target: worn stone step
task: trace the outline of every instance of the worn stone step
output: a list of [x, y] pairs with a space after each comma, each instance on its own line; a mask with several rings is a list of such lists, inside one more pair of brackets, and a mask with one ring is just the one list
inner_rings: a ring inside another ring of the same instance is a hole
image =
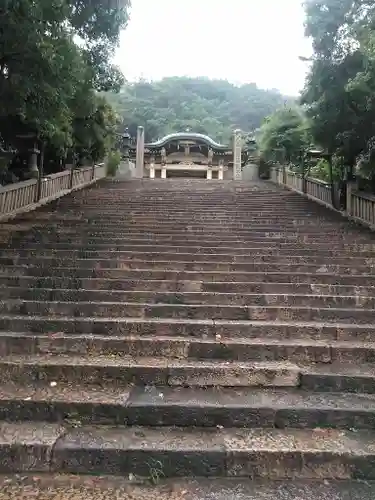
[[373, 432], [367, 430], [355, 431], [336, 429], [214, 429], [161, 427], [85, 426], [74, 429], [62, 425], [43, 422], [22, 423], [1, 423], [0, 428], [0, 447], [3, 458], [0, 467], [1, 473], [20, 472], [48, 472], [94, 474], [136, 475], [155, 480], [168, 477], [193, 476], [216, 477], [235, 477], [273, 479], [311, 479], [374, 480], [374, 470], [375, 452]]
[[[89, 222], [81, 225], [74, 224], [71, 229], [66, 224], [61, 224], [50, 228], [43, 226], [31, 232], [30, 236], [62, 234], [71, 235], [76, 234], [79, 230], [82, 236], [89, 238], [97, 233], [101, 233], [103, 229], [103, 235], [109, 238], [114, 237], [119, 234], [119, 230], [124, 235], [128, 234], [139, 235], [143, 234], [176, 236], [185, 234], [194, 235], [199, 235], [203, 233], [208, 237], [221, 235], [219, 233], [241, 237], [261, 237], [266, 238], [268, 233], [280, 233], [280, 227], [283, 227], [283, 238], [288, 239], [288, 237], [309, 237], [313, 238], [317, 241], [324, 241], [322, 230], [315, 226], [293, 226], [285, 227], [284, 225], [260, 226], [255, 225], [239, 226], [235, 225], [225, 226], [223, 224], [211, 225], [181, 225], [179, 224], [163, 225], [156, 220], [154, 223], [147, 226], [136, 223], [125, 225], [119, 222], [113, 224], [112, 232], [109, 222], [104, 230], [104, 228]], [[347, 240], [353, 237], [353, 233], [341, 233], [333, 240], [338, 241]], [[338, 229], [333, 226], [325, 229], [326, 232], [331, 232]], [[362, 238], [363, 243], [371, 243], [368, 238]], [[30, 235], [25, 233], [26, 240]]]
[[8, 235], [7, 239], [15, 245], [32, 245], [44, 243], [83, 245], [104, 245], [108, 246], [117, 245], [123, 246], [133, 242], [141, 242], [146, 243], [153, 242], [158, 243], [162, 241], [176, 245], [192, 242], [199, 244], [206, 242], [211, 246], [245, 245], [252, 246], [263, 245], [267, 247], [296, 248], [318, 248], [336, 250], [342, 249], [347, 244], [346, 250], [365, 250], [374, 251], [375, 246], [367, 241], [353, 243], [353, 238], [332, 240], [330, 245], [326, 238], [316, 238], [305, 235], [291, 234], [287, 237], [283, 236], [275, 236], [271, 233], [254, 234], [247, 236], [225, 233], [209, 234], [205, 233], [201, 235], [187, 232], [183, 234], [132, 232], [121, 233], [118, 228], [117, 235], [112, 237], [98, 233], [91, 235], [85, 235], [75, 231], [70, 234], [60, 233], [46, 233], [18, 235]]
[[0, 276], [0, 296], [7, 297], [18, 297], [17, 291], [31, 293], [33, 289], [38, 293], [44, 293], [44, 289], [57, 291], [60, 289], [73, 290], [83, 294], [85, 290], [93, 292], [142, 292], [151, 291], [161, 293], [167, 292], [188, 293], [243, 294], [292, 295], [316, 295], [320, 297], [334, 296], [345, 297], [364, 297], [370, 301], [375, 295], [375, 286], [296, 283], [258, 282], [192, 281], [118, 279], [51, 277], [13, 276]]
[[[36, 218], [32, 218], [26, 214], [16, 219], [20, 222], [24, 223], [33, 222], [37, 220], [42, 222], [50, 220], [57, 220], [60, 214], [66, 215], [66, 220], [73, 221], [79, 221], [86, 217], [95, 216], [96, 220], [103, 220], [108, 217], [117, 219], [130, 220], [138, 219], [148, 221], [161, 217], [168, 217], [174, 220], [188, 221], [190, 213], [192, 216], [192, 220], [205, 221], [220, 220], [233, 221], [231, 220], [253, 221], [262, 220], [269, 221], [270, 215], [275, 220], [281, 221], [286, 220], [295, 221], [296, 217], [302, 224], [305, 220], [309, 222], [314, 221], [321, 223], [336, 223], [344, 227], [349, 227], [351, 223], [347, 223], [343, 218], [339, 219], [326, 212], [324, 215], [310, 214], [300, 208], [293, 208], [290, 210], [286, 210], [281, 214], [275, 208], [257, 207], [262, 209], [255, 214], [254, 211], [245, 207], [241, 210], [235, 207], [224, 207], [207, 208], [201, 212], [198, 206], [194, 206], [184, 209], [177, 207], [174, 211], [166, 212], [164, 206], [158, 206], [155, 202], [151, 203], [154, 208], [154, 212], [148, 212], [143, 209], [138, 208], [134, 208], [129, 200], [127, 200], [126, 207], [126, 212], [120, 214], [116, 207], [103, 207], [102, 211], [98, 212], [96, 203], [79, 206], [68, 206], [62, 211], [61, 206], [59, 212], [47, 210], [35, 212]], [[355, 228], [355, 224], [351, 225]]]
[[174, 304], [161, 303], [157, 304], [137, 302], [85, 302], [31, 301], [16, 299], [11, 299], [0, 302], [0, 314], [5, 315], [9, 314], [31, 316], [36, 315], [58, 317], [81, 317], [122, 318], [126, 317], [139, 318], [177, 318], [194, 319], [272, 321], [297, 321], [310, 322], [319, 321], [349, 323], [371, 324], [375, 316], [375, 309], [327, 307], [291, 306], [254, 306], [198, 304], [182, 304], [176, 300]]
[[325, 274], [277, 272], [254, 272], [190, 271], [146, 269], [133, 269], [129, 270], [123, 269], [88, 269], [64, 267], [47, 269], [35, 267], [0, 266], [0, 279], [31, 277], [40, 279], [39, 283], [44, 283], [44, 279], [73, 279], [80, 282], [87, 279], [128, 280], [175, 280], [176, 282], [187, 281], [226, 282], [233, 283], [251, 281], [255, 282], [274, 283], [311, 284], [363, 286], [375, 286], [375, 275], [349, 275], [329, 273]]
[[[263, 259], [267, 259], [283, 257], [312, 259], [316, 258], [323, 259], [327, 262], [327, 258], [334, 259], [338, 258], [350, 262], [353, 260], [362, 259], [362, 262], [369, 260], [371, 262], [375, 260], [375, 252], [353, 252], [324, 249], [306, 249], [299, 246], [292, 248], [265, 247], [264, 245], [251, 247], [232, 247], [198, 246], [186, 245], [182, 246], [160, 245], [154, 242], [152, 246], [153, 253], [162, 254], [188, 254], [229, 255], [233, 257], [240, 256], [255, 257]], [[73, 247], [67, 244], [58, 244], [56, 247], [51, 244], [47, 245], [36, 245], [19, 248], [6, 247], [0, 250], [0, 257], [12, 257], [16, 256], [23, 257], [43, 256], [50, 257], [52, 256], [108, 259], [115, 259], [125, 257], [129, 254], [150, 253], [150, 245], [126, 244], [122, 245], [120, 250], [116, 250], [105, 248], [104, 245], [99, 245], [97, 249], [87, 249], [80, 247]]]
[[304, 217], [303, 215], [291, 218], [285, 217], [278, 217], [273, 214], [262, 217], [257, 217], [242, 215], [238, 216], [234, 215], [223, 217], [212, 216], [202, 218], [198, 212], [193, 212], [187, 211], [183, 218], [164, 212], [164, 215], [156, 214], [148, 218], [133, 216], [127, 214], [123, 217], [117, 213], [111, 214], [107, 212], [101, 214], [96, 211], [91, 217], [86, 211], [86, 216], [77, 217], [73, 220], [68, 217], [65, 220], [63, 214], [59, 214], [55, 217], [44, 218], [40, 218], [37, 213], [33, 223], [39, 225], [59, 221], [60, 217], [65, 223], [65, 227], [70, 228], [75, 224], [79, 227], [91, 223], [95, 226], [105, 226], [108, 220], [109, 226], [119, 223], [123, 228], [135, 225], [142, 227], [152, 227], [157, 222], [163, 227], [200, 227], [215, 228], [221, 226], [225, 228], [267, 227], [271, 226], [276, 227], [276, 223], [282, 223], [283, 227], [290, 228], [317, 229], [318, 223], [325, 229], [340, 229], [343, 234], [351, 229], [349, 225], [344, 222], [340, 224], [334, 221], [311, 219]]
[[[277, 255], [294, 255], [305, 255], [304, 251], [306, 250], [306, 255], [318, 255], [337, 256], [342, 248], [342, 256], [374, 257], [374, 250], [368, 250], [365, 246], [347, 247], [345, 243], [335, 244], [333, 241], [331, 246], [326, 242], [321, 244], [317, 244], [309, 241], [303, 242], [294, 241], [290, 243], [262, 239], [258, 241], [244, 242], [239, 242], [231, 240], [220, 243], [212, 241], [203, 248], [210, 248], [207, 253], [215, 253], [216, 248], [226, 247], [233, 244], [233, 249], [245, 246], [249, 247], [243, 252], [234, 249], [234, 256], [236, 253], [245, 253], [270, 255], [273, 251]], [[99, 237], [96, 239], [85, 240], [79, 237], [69, 238], [60, 237], [59, 241], [54, 241], [49, 238], [44, 238], [39, 241], [33, 241], [30, 245], [25, 241], [7, 243], [0, 248], [8, 252], [16, 249], [21, 246], [26, 250], [35, 251], [43, 246], [44, 250], [66, 250], [70, 247], [72, 250], [89, 251], [128, 251], [129, 246], [140, 241], [131, 237], [112, 240], [108, 240]], [[181, 244], [189, 245], [192, 242], [171, 239], [162, 241], [175, 247]], [[161, 241], [150, 238], [146, 238], [140, 242], [144, 245], [151, 246], [155, 245], [158, 246]], [[221, 249], [218, 253], [222, 253]]]
[[3, 356], [0, 361], [0, 373], [2, 381], [23, 384], [41, 380], [74, 383], [78, 382], [96, 384], [107, 382], [114, 382], [118, 384], [164, 385], [188, 387], [298, 387], [306, 390], [326, 392], [354, 392], [375, 393], [375, 369], [373, 364], [354, 365], [350, 363], [315, 364], [297, 365], [287, 361], [253, 361], [249, 362], [182, 360], [177, 359], [120, 357], [114, 356], [30, 355]]
[[231, 273], [234, 272], [275, 272], [280, 271], [284, 272], [326, 274], [332, 273], [350, 275], [375, 275], [374, 265], [362, 265], [358, 264], [350, 266], [329, 263], [325, 264], [313, 263], [293, 263], [263, 262], [251, 261], [246, 263], [230, 262], [223, 262], [216, 260], [212, 257], [210, 261], [198, 262], [194, 261], [193, 256], [191, 261], [179, 261], [159, 260], [124, 259], [118, 260], [78, 259], [74, 260], [70, 259], [41, 258], [37, 259], [17, 258], [15, 263], [12, 259], [0, 258], [0, 272], [4, 272], [9, 266], [14, 268], [25, 269], [39, 268], [48, 271], [50, 267], [55, 268], [60, 267], [81, 270], [103, 271], [145, 269], [180, 271], [219, 271]]
[[[359, 229], [347, 223], [342, 218], [342, 222], [321, 220], [315, 217], [310, 219], [298, 214], [293, 218], [282, 217], [282, 219], [271, 213], [263, 218], [244, 215], [240, 216], [233, 214], [225, 218], [213, 216], [205, 219], [200, 218], [199, 212], [187, 210], [184, 219], [179, 218], [165, 210], [164, 215], [156, 215], [148, 219], [127, 215], [128, 208], [120, 209], [119, 207], [118, 212], [125, 212], [124, 216], [117, 214], [111, 215], [104, 211], [102, 218], [97, 210], [91, 215], [86, 212], [79, 217], [72, 218], [68, 216], [64, 217], [64, 213], [57, 213], [57, 217], [44, 219], [39, 217], [37, 212], [35, 218], [26, 222], [19, 221], [19, 230], [28, 225], [34, 227], [42, 227], [55, 226], [56, 222], [64, 222], [64, 227], [68, 229], [76, 227], [98, 228], [105, 227], [115, 229], [115, 223], [124, 228], [138, 226], [144, 228], [153, 228], [155, 223], [159, 223], [161, 228], [170, 229], [200, 228], [215, 229], [222, 227], [226, 229], [236, 228], [241, 229], [251, 228], [266, 230], [273, 227], [276, 231], [280, 231], [280, 224], [287, 229], [317, 232], [319, 227], [328, 230], [335, 228], [339, 235], [350, 234]], [[150, 206], [148, 210], [145, 206], [144, 211], [152, 211], [154, 207]], [[199, 207], [200, 211], [204, 210], [203, 206]]]
[[[147, 232], [154, 229], [156, 223], [162, 231], [191, 231], [204, 229], [217, 231], [221, 228], [226, 231], [241, 230], [250, 230], [266, 232], [280, 232], [280, 226], [288, 232], [296, 231], [317, 234], [319, 226], [324, 231], [331, 232], [335, 231], [335, 238], [347, 237], [359, 230], [344, 223], [340, 224], [336, 222], [320, 222], [315, 219], [305, 220], [301, 217], [291, 219], [274, 217], [271, 213], [267, 218], [252, 219], [249, 215], [242, 219], [233, 215], [226, 219], [213, 217], [205, 219], [200, 219], [193, 214], [187, 213], [185, 219], [181, 219], [165, 214], [161, 216], [157, 216], [147, 220], [137, 217], [124, 218], [116, 217], [111, 218], [107, 214], [100, 220], [96, 214], [90, 217], [73, 220], [61, 213], [52, 220], [38, 220], [38, 218], [27, 224], [20, 223], [13, 226], [15, 232], [22, 234], [26, 229], [36, 233], [43, 231], [54, 232], [61, 230], [72, 233], [75, 229], [80, 229], [87, 233], [101, 231], [116, 234], [116, 225], [123, 230], [141, 229]], [[4, 234], [13, 227], [4, 225], [0, 229], [0, 234]], [[366, 239], [368, 235], [359, 232], [357, 236], [361, 239]]]
[[258, 338], [224, 337], [205, 338], [189, 337], [150, 336], [140, 335], [124, 336], [82, 335], [57, 333], [41, 334], [32, 334], [24, 332], [0, 332], [0, 355], [27, 354], [47, 354], [115, 356], [154, 357], [185, 359], [239, 361], [282, 361], [286, 360], [296, 363], [325, 363], [344, 362], [371, 363], [375, 358], [375, 342], [358, 342], [347, 340], [294, 338], [290, 339], [262, 337]]
[[70, 302], [24, 300], [21, 305], [19, 299], [11, 299], [0, 304], [0, 312], [16, 314], [50, 314], [54, 316], [72, 316], [109, 317], [176, 318], [197, 319], [258, 320], [265, 321], [269, 320], [280, 321], [294, 320], [299, 321], [328, 321], [355, 322], [367, 324], [374, 318], [375, 310], [370, 308], [336, 306], [330, 305], [326, 306], [294, 305], [258, 305], [218, 304], [182, 303], [178, 295], [168, 303], [162, 300], [158, 303], [138, 302], [100, 302], [68, 301]]
[[299, 385], [300, 375], [300, 370], [295, 364], [287, 362], [245, 362], [201, 361], [154, 358], [135, 358], [131, 356], [118, 357], [114, 356], [29, 355], [1, 357], [0, 364], [0, 372], [1, 380], [14, 383], [27, 384], [33, 381], [55, 381], [75, 383], [80, 382], [96, 384], [100, 384], [105, 381], [114, 382], [120, 385], [133, 383], [145, 385], [158, 384], [158, 385], [207, 387], [212, 386], [232, 386], [295, 387]]
[[272, 254], [264, 255], [260, 252], [255, 252], [251, 254], [228, 254], [174, 252], [148, 251], [138, 252], [134, 251], [112, 252], [107, 253], [104, 257], [99, 255], [90, 256], [81, 251], [80, 253], [56, 252], [49, 252], [45, 250], [39, 253], [35, 251], [29, 254], [19, 255], [18, 251], [4, 252], [0, 256], [0, 265], [34, 265], [35, 262], [46, 265], [60, 262], [63, 266], [72, 263], [82, 264], [85, 260], [89, 266], [96, 262], [103, 268], [110, 268], [118, 262], [122, 263], [130, 261], [143, 262], [147, 261], [156, 262], [202, 262], [213, 263], [211, 262], [238, 264], [258, 263], [279, 265], [302, 264], [322, 266], [327, 269], [331, 266], [349, 266], [355, 269], [364, 267], [368, 269], [375, 266], [375, 256], [367, 258], [348, 256], [331, 256], [327, 267], [327, 256], [284, 255]]
[[315, 393], [293, 389], [231, 388], [189, 388], [162, 386], [140, 387], [136, 386], [122, 387], [113, 384], [95, 385], [71, 385], [59, 381], [54, 387], [42, 382], [21, 386], [12, 383], [0, 386], [0, 420], [13, 421], [25, 421], [93, 425], [105, 424], [110, 425], [245, 428], [310, 429], [314, 428], [327, 429], [364, 429], [373, 430], [375, 421], [375, 395], [367, 394], [337, 393]]
[[135, 244], [147, 245], [192, 246], [199, 246], [213, 248], [231, 247], [236, 248], [246, 248], [246, 252], [253, 249], [278, 250], [307, 251], [316, 250], [324, 252], [343, 252], [343, 255], [368, 253], [374, 254], [375, 246], [367, 242], [354, 242], [353, 238], [342, 241], [338, 240], [332, 240], [330, 245], [327, 239], [319, 240], [303, 235], [292, 235], [288, 238], [271, 237], [254, 235], [247, 237], [238, 237], [222, 233], [222, 239], [219, 235], [205, 234], [205, 239], [200, 240], [198, 234], [177, 235], [152, 233], [123, 233], [119, 231], [117, 236], [112, 237], [98, 233], [88, 236], [78, 233], [66, 234], [46, 234], [23, 236], [17, 237], [13, 235], [1, 240], [1, 250], [22, 248], [31, 250], [46, 245], [45, 249], [66, 249], [70, 246], [74, 249], [93, 250], [107, 250], [126, 251], [127, 246]]
[[[130, 474], [147, 477], [153, 474], [164, 477], [193, 476], [216, 477], [220, 476], [235, 477], [279, 479], [374, 479], [373, 463], [375, 459], [374, 437], [371, 431], [353, 431], [334, 429], [298, 429], [282, 430], [248, 429], [218, 429], [119, 427], [83, 427], [66, 431], [63, 436], [53, 423], [48, 425], [49, 433], [56, 438], [51, 450], [51, 440], [36, 438], [31, 442], [32, 425], [37, 436], [43, 424], [8, 424], [3, 445], [6, 451], [11, 437], [13, 441], [12, 450], [18, 459], [11, 466], [14, 472], [15, 465], [25, 470], [23, 460], [36, 441], [39, 449], [44, 449], [43, 458], [33, 464], [33, 471], [45, 470], [49, 467], [58, 472], [89, 474], [114, 474], [123, 476]], [[1, 465], [4, 471], [9, 471], [9, 462]], [[29, 446], [21, 446], [25, 441]]]
[[[152, 304], [193, 304], [255, 306], [283, 306], [288, 307], [303, 306], [327, 308], [331, 307], [348, 308], [375, 308], [375, 290], [372, 297], [369, 293], [360, 296], [355, 289], [356, 295], [337, 295], [329, 294], [325, 295], [313, 293], [310, 288], [310, 294], [286, 293], [281, 294], [273, 293], [235, 293], [215, 291], [208, 292], [180, 291], [160, 291], [156, 285], [148, 291], [140, 290], [138, 284], [136, 290], [117, 290], [69, 289], [43, 288], [0, 287], [0, 300], [21, 299], [27, 301], [78, 302], [138, 302]], [[190, 284], [193, 289], [194, 284]]]
[[50, 244], [55, 243], [78, 245], [84, 246], [91, 245], [107, 245], [107, 249], [116, 245], [124, 246], [136, 242], [143, 242], [143, 244], [164, 242], [175, 246], [181, 244], [201, 244], [200, 240], [210, 242], [209, 246], [231, 246], [233, 242], [239, 246], [274, 248], [295, 248], [300, 249], [319, 248], [323, 250], [364, 251], [374, 251], [375, 247], [369, 240], [359, 241], [352, 236], [347, 238], [333, 239], [329, 242], [323, 237], [313, 237], [307, 234], [290, 233], [287, 237], [274, 235], [270, 233], [264, 233], [241, 234], [234, 230], [230, 232], [218, 231], [214, 233], [209, 231], [195, 232], [188, 231], [177, 233], [162, 232], [156, 230], [157, 222], [154, 231], [124, 231], [117, 227], [117, 234], [113, 236], [99, 232], [87, 235], [78, 231], [65, 234], [64, 232], [54, 233], [43, 232], [38, 234], [10, 235], [2, 237], [2, 248], [6, 248], [12, 245], [16, 247], [30, 247], [44, 243]]
[[167, 479], [160, 478], [156, 485], [152, 479], [140, 484], [135, 479], [132, 483], [128, 478], [117, 477], [76, 475], [48, 474], [29, 475], [25, 474], [17, 474], [0, 477], [0, 484], [3, 500], [21, 499], [26, 494], [31, 498], [39, 500], [49, 499], [94, 500], [111, 500], [115, 499], [130, 500], [146, 500], [153, 498], [160, 500], [265, 500], [349, 500], [372, 500], [375, 496], [375, 482], [365, 481], [292, 480], [261, 480], [228, 478], [202, 479], [198, 478], [192, 479], [183, 478]]
[[169, 318], [165, 319], [155, 318], [144, 319], [138, 318], [102, 318], [54, 317], [1, 315], [0, 320], [0, 331], [15, 332], [46, 333], [53, 334], [58, 333], [77, 334], [112, 335], [116, 336], [127, 335], [185, 337], [185, 336], [201, 338], [221, 336], [222, 339], [229, 338], [265, 338], [286, 339], [295, 338], [373, 342], [375, 328], [373, 324], [330, 323], [314, 322], [276, 321], [231, 321], [206, 319], [200, 320]]
[[[220, 235], [226, 235], [226, 239], [245, 239], [249, 240], [264, 239], [280, 234], [279, 239], [297, 238], [302, 240], [306, 239], [318, 242], [322, 242], [326, 241], [321, 229], [311, 230], [296, 228], [287, 228], [281, 232], [279, 226], [240, 229], [235, 227], [229, 228], [222, 228], [219, 224], [217, 228], [211, 227], [176, 227], [175, 229], [159, 226], [157, 220], [154, 225], [148, 228], [137, 225], [130, 227], [125, 227], [117, 223], [114, 227], [114, 232], [118, 235], [120, 230], [122, 236], [137, 238], [147, 235], [153, 237], [182, 239], [186, 236], [198, 238], [202, 236], [208, 239], [220, 239]], [[79, 227], [73, 226], [72, 230], [65, 233], [66, 225], [60, 225], [58, 232], [53, 227], [49, 232], [44, 228], [41, 230], [19, 234], [18, 237], [26, 241], [43, 236], [48, 236], [52, 237], [58, 235], [68, 238], [79, 234]], [[333, 242], [341, 243], [353, 242], [353, 236], [351, 233], [343, 234], [338, 237], [333, 237]], [[371, 239], [367, 238], [358, 238], [358, 244], [371, 244]], [[91, 236], [81, 229], [80, 234], [81, 238], [89, 239]], [[94, 224], [86, 225], [90, 231], [93, 231]], [[100, 226], [95, 232], [101, 232]], [[111, 239], [111, 235], [107, 235], [107, 239]], [[17, 235], [13, 236], [16, 240]]]

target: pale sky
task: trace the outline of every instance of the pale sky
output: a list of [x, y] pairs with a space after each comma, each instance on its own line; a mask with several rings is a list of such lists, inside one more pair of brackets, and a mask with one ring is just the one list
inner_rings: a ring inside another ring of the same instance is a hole
[[202, 76], [225, 79], [238, 84], [255, 82], [260, 88], [278, 88], [283, 94], [296, 95], [302, 87], [307, 69], [307, 64], [299, 60], [299, 56], [311, 56], [310, 42], [304, 38], [304, 14], [301, 0], [133, 0], [130, 23], [126, 31], [122, 34], [121, 47], [118, 52], [116, 59], [128, 80], [133, 80], [141, 77], [154, 80], [167, 76]]

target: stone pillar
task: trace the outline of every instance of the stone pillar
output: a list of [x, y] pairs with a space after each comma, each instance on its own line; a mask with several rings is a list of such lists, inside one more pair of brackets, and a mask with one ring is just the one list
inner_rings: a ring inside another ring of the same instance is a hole
[[150, 164], [150, 179], [155, 179], [155, 166], [152, 162], [152, 164]]
[[[139, 178], [143, 178], [144, 172], [144, 147], [145, 143], [144, 132], [144, 128], [140, 125], [137, 130], [137, 137], [136, 160], [136, 177]], [[150, 172], [150, 177], [151, 175], [151, 170]]]
[[161, 177], [162, 179], [166, 179], [167, 177], [167, 172], [166, 167], [167, 166], [163, 165], [161, 171]]
[[212, 180], [212, 169], [208, 168], [207, 171], [207, 180]]
[[233, 146], [233, 180], [242, 180], [242, 171], [241, 167], [242, 155], [242, 141], [241, 130], [238, 129], [234, 131]]
[[218, 180], [223, 180], [224, 178], [224, 173], [223, 166], [219, 166], [218, 176]]

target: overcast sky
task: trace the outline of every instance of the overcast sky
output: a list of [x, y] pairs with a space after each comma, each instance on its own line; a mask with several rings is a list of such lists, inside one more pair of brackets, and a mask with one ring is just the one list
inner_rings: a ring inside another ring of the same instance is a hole
[[127, 79], [132, 80], [142, 77], [149, 79], [159, 79], [165, 76], [207, 76], [211, 78], [223, 78], [235, 83], [245, 83], [254, 82], [263, 88], [276, 88], [285, 94], [296, 95], [302, 87], [307, 68], [305, 63], [299, 61], [298, 56], [309, 56], [311, 52], [309, 41], [304, 38], [304, 14], [301, 0], [133, 0], [133, 4], [129, 26], [122, 36], [121, 47], [115, 60], [121, 67]]

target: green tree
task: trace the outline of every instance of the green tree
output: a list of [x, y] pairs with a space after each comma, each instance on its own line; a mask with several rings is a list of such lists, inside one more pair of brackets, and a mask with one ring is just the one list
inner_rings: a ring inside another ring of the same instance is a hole
[[375, 55], [373, 39], [373, 29], [375, 18], [375, 3], [362, 0], [311, 0], [306, 2], [306, 34], [312, 39], [314, 51], [313, 62], [302, 97], [302, 101], [311, 124], [311, 129], [315, 142], [331, 153], [335, 153], [343, 158], [342, 164], [352, 167], [367, 147], [375, 133], [373, 116], [375, 111]]
[[[19, 132], [33, 132], [39, 139], [52, 143], [57, 150], [69, 148], [74, 141], [75, 123], [82, 114], [80, 107], [83, 99], [87, 99], [88, 108], [94, 101], [91, 91], [98, 90], [118, 89], [122, 82], [119, 71], [108, 63], [110, 54], [118, 43], [120, 30], [126, 26], [127, 18], [128, 2], [104, 2], [97, 0], [86, 2], [79, 0], [13, 0], [8, 2], [4, 1], [0, 7], [0, 92], [3, 104], [0, 110], [0, 134], [9, 141]], [[97, 111], [103, 106], [98, 102]]]
[[275, 151], [281, 152], [288, 163], [298, 163], [301, 156], [301, 151], [305, 149], [310, 143], [310, 137], [308, 123], [302, 111], [295, 107], [284, 107], [273, 114], [265, 120], [258, 132], [258, 140], [261, 156], [266, 160], [270, 160], [274, 157]]

